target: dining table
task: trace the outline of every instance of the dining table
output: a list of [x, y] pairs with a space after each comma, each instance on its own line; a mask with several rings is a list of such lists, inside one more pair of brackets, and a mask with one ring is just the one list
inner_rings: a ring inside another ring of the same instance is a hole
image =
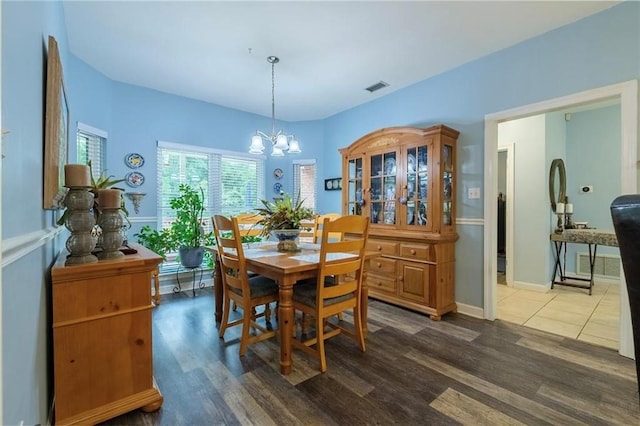
[[[247, 270], [274, 280], [279, 287], [278, 310], [278, 321], [280, 336], [280, 369], [282, 374], [287, 375], [291, 373], [293, 365], [292, 360], [292, 339], [295, 323], [293, 304], [293, 287], [298, 281], [316, 277], [318, 272], [319, 264], [320, 244], [306, 243], [298, 243], [299, 251], [291, 252], [278, 252], [277, 247], [277, 242], [266, 241], [257, 243], [247, 243], [243, 244]], [[215, 305], [215, 322], [221, 322], [223, 303], [223, 288], [220, 262], [216, 260], [213, 278]], [[364, 335], [367, 336], [367, 318], [368, 288], [366, 282], [366, 269], [365, 267], [361, 295], [361, 312]], [[213, 245], [204, 248], [217, 258], [217, 246]], [[367, 259], [374, 258], [380, 254], [375, 251], [367, 251], [365, 255]]]

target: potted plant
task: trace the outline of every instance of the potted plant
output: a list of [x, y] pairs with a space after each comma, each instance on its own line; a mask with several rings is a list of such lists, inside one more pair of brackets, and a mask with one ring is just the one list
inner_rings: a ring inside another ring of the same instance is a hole
[[289, 194], [281, 193], [281, 197], [277, 198], [272, 202], [266, 200], [262, 200], [263, 207], [255, 209], [262, 217], [256, 224], [261, 227], [263, 236], [271, 235], [279, 241], [278, 246], [278, 251], [298, 251], [296, 240], [299, 235], [302, 221], [313, 218], [315, 214], [312, 209], [303, 206], [303, 201], [298, 198], [296, 202]]
[[135, 234], [141, 244], [160, 255], [166, 260], [166, 254], [177, 249], [179, 253], [179, 258], [182, 265], [187, 268], [193, 268], [201, 265], [204, 254], [203, 242], [211, 240], [210, 233], [205, 233], [203, 228], [204, 202], [204, 191], [201, 187], [197, 190], [186, 184], [179, 184], [179, 195], [170, 200], [170, 206], [177, 214], [169, 229], [156, 230], [148, 226], [144, 226], [139, 233]]

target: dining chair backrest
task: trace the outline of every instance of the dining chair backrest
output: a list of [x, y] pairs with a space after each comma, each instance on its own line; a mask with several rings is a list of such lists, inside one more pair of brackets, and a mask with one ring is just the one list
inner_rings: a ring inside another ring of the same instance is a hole
[[243, 213], [236, 216], [241, 237], [242, 236], [260, 236], [262, 232], [262, 228], [256, 224], [262, 217], [261, 215], [253, 213]]
[[[328, 218], [331, 221], [341, 217], [343, 215], [336, 213], [329, 213], [325, 214], [316, 216], [314, 223], [314, 229], [313, 233], [314, 243], [319, 243], [321, 239], [322, 235], [323, 227], [324, 220]], [[332, 240], [342, 240], [343, 236], [343, 232], [331, 232], [328, 237]]]
[[[367, 217], [356, 215], [342, 216], [333, 220], [328, 217], [323, 220], [320, 244], [319, 271], [317, 279], [317, 306], [322, 310], [325, 304], [319, 301], [350, 295], [349, 300], [336, 304], [329, 305], [332, 309], [337, 311], [347, 309], [350, 305], [359, 300], [362, 285], [369, 221]], [[337, 233], [341, 235], [347, 232], [351, 235], [348, 239], [335, 240], [330, 236]], [[332, 282], [337, 282], [341, 285], [326, 285]], [[351, 254], [351, 257], [346, 257], [346, 254]]]
[[214, 233], [218, 249], [218, 254], [221, 265], [223, 284], [227, 287], [235, 289], [245, 297], [249, 298], [249, 291], [248, 276], [241, 235], [237, 218], [230, 218], [220, 215], [213, 215]]

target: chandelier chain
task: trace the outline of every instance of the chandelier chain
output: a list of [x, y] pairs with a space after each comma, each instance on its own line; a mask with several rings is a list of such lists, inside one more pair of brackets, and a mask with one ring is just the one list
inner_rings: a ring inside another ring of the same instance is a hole
[[277, 61], [273, 60], [272, 62], [271, 60], [272, 72], [272, 138], [274, 134], [275, 136], [275, 73], [274, 68]]

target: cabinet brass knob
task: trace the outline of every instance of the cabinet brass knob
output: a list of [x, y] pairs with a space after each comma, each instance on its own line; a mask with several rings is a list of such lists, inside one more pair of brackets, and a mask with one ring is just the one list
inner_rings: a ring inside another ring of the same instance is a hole
[[378, 262], [377, 265], [378, 268], [382, 268], [380, 267], [382, 266], [380, 262]]
[[380, 252], [382, 248], [379, 244], [377, 247], [378, 252], [379, 250]]
[[412, 255], [415, 255], [416, 253], [415, 249], [412, 249], [411, 252]]

